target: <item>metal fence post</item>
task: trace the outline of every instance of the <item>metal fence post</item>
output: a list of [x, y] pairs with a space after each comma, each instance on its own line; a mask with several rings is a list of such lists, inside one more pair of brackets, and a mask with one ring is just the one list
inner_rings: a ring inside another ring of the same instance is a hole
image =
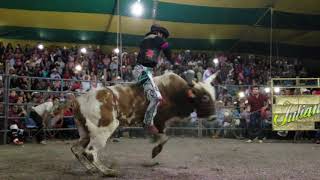
[[198, 118], [198, 137], [202, 137], [202, 118]]
[[7, 142], [7, 133], [6, 135], [8, 125], [9, 107], [9, 92], [10, 84], [9, 67], [9, 62], [6, 62], [5, 66], [6, 70], [5, 69], [5, 74], [4, 81], [5, 79], [4, 88], [4, 113], [5, 119], [4, 117], [3, 134], [3, 144], [6, 144]]

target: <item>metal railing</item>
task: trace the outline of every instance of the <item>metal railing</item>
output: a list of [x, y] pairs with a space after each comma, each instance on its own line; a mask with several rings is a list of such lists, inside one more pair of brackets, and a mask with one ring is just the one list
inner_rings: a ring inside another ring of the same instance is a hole
[[[107, 86], [115, 84], [126, 84], [134, 82], [112, 81], [92, 81], [86, 80], [66, 79], [62, 79], [39, 77], [35, 77], [21, 76], [11, 75], [7, 72], [1, 75], [3, 79], [4, 83], [3, 89], [4, 95], [4, 102], [0, 102], [0, 104], [4, 104], [4, 115], [0, 117], [0, 119], [4, 119], [4, 124], [2, 129], [0, 129], [0, 132], [8, 132], [8, 121], [13, 118], [27, 118], [31, 107], [40, 103], [29, 102], [25, 103], [9, 103], [9, 95], [11, 91], [24, 92], [28, 94], [36, 92], [44, 95], [49, 96], [53, 94], [61, 95], [61, 94], [65, 95], [70, 93], [79, 95], [85, 93], [80, 90], [76, 91], [72, 91], [68, 88], [64, 91], [64, 87], [69, 87], [73, 83], [79, 83], [86, 82], [91, 84], [93, 82], [102, 86]], [[195, 127], [168, 127], [168, 130], [174, 130], [178, 131], [183, 130], [192, 130], [197, 131], [198, 136], [200, 137], [203, 135], [203, 131], [209, 131], [222, 128], [202, 127], [202, 121], [198, 121], [197, 126]], [[237, 92], [247, 89], [251, 87], [251, 85], [223, 85], [221, 86], [216, 86], [217, 94], [225, 88], [229, 89], [231, 95], [237, 98]], [[32, 84], [35, 80], [39, 81], [47, 81], [52, 84], [59, 82], [60, 87], [54, 90], [34, 89], [32, 88]], [[27, 115], [23, 117], [9, 117], [9, 108], [15, 105], [26, 107]], [[15, 87], [11, 87], [10, 81], [14, 80], [18, 80], [19, 79], [27, 79], [27, 88], [22, 89]], [[46, 128], [45, 131], [61, 131], [69, 129], [70, 130], [75, 130], [75, 128], [60, 128], [58, 129]], [[240, 128], [234, 127], [225, 128], [223, 129], [230, 130], [237, 130]], [[142, 129], [139, 127], [123, 127], [121, 128], [134, 129]], [[3, 135], [3, 142], [7, 142], [7, 138], [6, 135]], [[267, 87], [262, 85], [261, 87]]]

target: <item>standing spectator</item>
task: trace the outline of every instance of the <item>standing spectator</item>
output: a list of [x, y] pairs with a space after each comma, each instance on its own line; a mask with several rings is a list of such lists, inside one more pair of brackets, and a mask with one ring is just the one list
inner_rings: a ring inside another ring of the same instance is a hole
[[259, 92], [259, 87], [257, 86], [253, 86], [252, 89], [252, 93], [248, 98], [248, 103], [250, 111], [250, 120], [248, 130], [249, 136], [249, 140], [246, 142], [250, 143], [254, 140], [253, 139], [257, 138], [259, 139], [259, 143], [263, 143], [262, 138], [264, 137], [263, 132], [263, 124], [261, 114], [265, 112], [268, 107], [270, 103], [270, 102], [267, 97]]

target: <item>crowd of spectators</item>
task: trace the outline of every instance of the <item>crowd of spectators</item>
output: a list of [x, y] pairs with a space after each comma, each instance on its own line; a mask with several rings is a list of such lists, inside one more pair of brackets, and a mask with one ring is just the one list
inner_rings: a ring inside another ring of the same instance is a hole
[[[19, 117], [25, 117], [30, 107], [25, 104], [29, 104], [33, 105], [45, 102], [54, 97], [59, 97], [61, 102], [66, 99], [66, 93], [46, 93], [50, 91], [71, 91], [84, 92], [97, 87], [102, 86], [103, 82], [113, 82], [120, 81], [129, 82], [133, 81], [132, 70], [135, 64], [137, 52], [126, 52], [119, 55], [113, 52], [106, 53], [97, 46], [87, 46], [85, 50], [82, 46], [63, 47], [55, 46], [42, 47], [38, 46], [16, 44], [15, 46], [9, 43], [5, 45], [0, 41], [0, 74], [7, 72], [11, 75], [9, 97], [9, 103], [17, 103], [9, 106], [9, 110], [12, 117], [11, 122], [16, 122], [20, 124]], [[189, 50], [173, 52], [173, 60], [180, 65], [172, 67], [164, 58], [159, 58], [160, 64], [154, 71], [155, 75], [160, 75], [168, 71], [173, 71], [180, 75], [185, 71], [189, 69], [194, 70], [198, 81], [202, 81], [206, 76], [220, 69], [220, 73], [216, 84], [223, 88], [219, 92], [219, 100], [223, 101], [224, 105], [232, 105], [236, 94], [239, 90], [239, 86], [245, 85], [243, 90], [247, 90], [251, 85], [262, 85], [266, 86], [269, 82], [270, 76], [275, 77], [307, 77], [307, 71], [297, 59], [278, 58], [270, 65], [269, 57], [252, 55], [245, 55], [222, 53], [198, 52], [193, 52]], [[0, 101], [4, 101], [4, 92], [1, 88], [0, 95]], [[1, 75], [0, 77], [0, 88], [4, 87]], [[72, 113], [66, 111], [66, 115], [70, 116]], [[237, 86], [237, 90], [233, 89], [232, 86]], [[1, 104], [2, 112], [4, 106]]]

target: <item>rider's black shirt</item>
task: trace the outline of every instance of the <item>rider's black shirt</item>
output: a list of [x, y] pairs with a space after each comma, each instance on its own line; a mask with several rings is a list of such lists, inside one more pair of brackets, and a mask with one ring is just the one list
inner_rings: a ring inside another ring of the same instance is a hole
[[171, 58], [171, 51], [169, 47], [169, 43], [167, 42], [162, 38], [154, 34], [148, 34], [143, 40], [140, 45], [140, 50], [139, 54], [137, 58], [137, 63], [147, 67], [154, 67], [156, 66], [158, 62], [158, 58], [160, 54], [161, 50], [165, 53], [164, 54], [169, 61], [173, 64], [173, 62]]

